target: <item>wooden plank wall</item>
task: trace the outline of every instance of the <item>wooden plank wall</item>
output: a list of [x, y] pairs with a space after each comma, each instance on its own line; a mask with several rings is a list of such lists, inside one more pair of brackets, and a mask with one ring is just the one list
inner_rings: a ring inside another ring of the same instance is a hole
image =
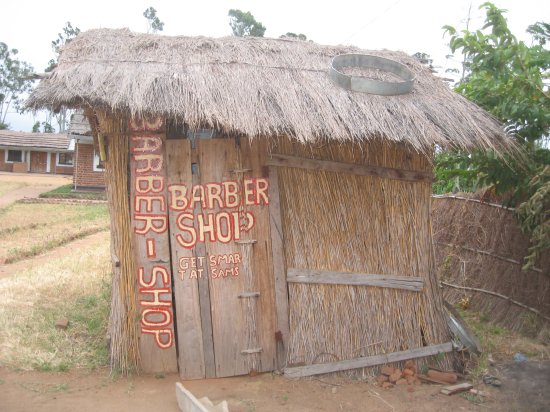
[[[167, 142], [167, 158], [170, 232], [175, 288], [180, 375], [186, 379], [240, 375], [255, 371], [273, 371], [276, 362], [275, 339], [277, 327], [268, 201], [268, 180], [265, 174], [265, 148], [259, 143], [240, 142], [231, 138], [216, 139], [198, 139], [192, 143], [190, 139], [174, 139]], [[234, 190], [238, 203], [228, 205], [228, 193]], [[247, 192], [249, 197], [249, 202], [243, 200]]]
[[[178, 227], [177, 219], [180, 214], [177, 197], [182, 186], [191, 187], [193, 183], [191, 145], [188, 139], [167, 140], [167, 181], [169, 192], [174, 194], [169, 196], [170, 243], [172, 250], [172, 265], [174, 276], [174, 289], [177, 303], [176, 308], [178, 351], [178, 362], [180, 374], [185, 379], [195, 379], [215, 376], [213, 369], [214, 367], [212, 336], [211, 328], [202, 326], [198, 279], [204, 276], [207, 280], [207, 273], [204, 273], [204, 262], [198, 260], [196, 250], [180, 247], [177, 238], [186, 234]], [[210, 336], [210, 343], [203, 344], [203, 333]], [[206, 371], [205, 346], [208, 353], [208, 375]]]
[[165, 141], [164, 126], [162, 120], [131, 119], [129, 124], [130, 134], [130, 168], [131, 180], [130, 194], [137, 283], [139, 287], [140, 334], [139, 349], [142, 369], [147, 372], [177, 372], [176, 349], [174, 331], [174, 321], [169, 242], [165, 158]]

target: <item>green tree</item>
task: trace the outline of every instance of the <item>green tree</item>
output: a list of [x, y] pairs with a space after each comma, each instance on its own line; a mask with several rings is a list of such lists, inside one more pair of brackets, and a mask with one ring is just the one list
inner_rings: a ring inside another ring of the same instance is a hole
[[147, 32], [148, 33], [156, 33], [160, 31], [163, 31], [164, 24], [159, 18], [157, 15], [157, 11], [154, 7], [150, 7], [144, 11], [143, 15], [147, 20], [148, 27]]
[[[74, 26], [69, 22], [66, 23], [62, 30], [58, 35], [51, 43], [52, 50], [55, 57], [49, 61], [48, 66], [44, 71], [48, 72], [52, 71], [57, 65], [61, 49], [65, 45], [71, 42], [81, 31], [78, 27]], [[59, 132], [61, 133], [65, 132], [72, 112], [62, 107], [58, 112], [50, 112], [48, 116], [50, 120], [47, 122], [51, 129], [55, 131], [51, 125], [51, 118], [53, 117], [56, 121], [59, 127]], [[51, 132], [43, 131], [50, 134]]]
[[249, 36], [256, 37], [263, 37], [266, 30], [262, 23], [258, 22], [250, 12], [243, 12], [237, 9], [230, 9], [228, 13], [229, 19], [229, 24], [232, 29], [233, 35], [241, 37]]
[[288, 32], [285, 34], [280, 36], [280, 38], [292, 38], [300, 40], [305, 41], [307, 40], [307, 36], [303, 34], [302, 33], [298, 34], [292, 32]]
[[44, 71], [48, 72], [52, 71], [57, 65], [58, 60], [61, 48], [66, 44], [70, 42], [75, 37], [80, 33], [80, 29], [77, 27], [73, 27], [70, 22], [66, 22], [65, 26], [63, 28], [61, 33], [59, 33], [57, 38], [51, 42], [51, 46], [54, 53], [55, 57], [49, 61], [48, 66]]
[[30, 77], [33, 71], [32, 66], [25, 62], [17, 60], [16, 56], [18, 53], [18, 49], [11, 49], [4, 43], [0, 41], [0, 129], [5, 129], [9, 127], [5, 122], [8, 111], [12, 108], [20, 111], [23, 101], [24, 95], [31, 89], [32, 83]]
[[[36, 121], [33, 126], [32, 131], [32, 133], [38, 133], [42, 132], [43, 133], [55, 133], [55, 129], [49, 122], [45, 121], [44, 122]], [[42, 129], [41, 131], [41, 127], [42, 125]]]
[[[436, 156], [435, 173], [436, 179], [435, 190], [475, 190], [480, 187], [492, 186], [497, 193], [506, 193], [510, 204], [522, 210], [524, 204], [537, 203], [528, 209], [539, 214], [527, 220], [525, 213], [518, 213], [523, 229], [531, 235], [533, 246], [529, 264], [533, 264], [537, 256], [547, 245], [542, 239], [549, 237], [550, 201], [549, 196], [540, 194], [540, 190], [550, 178], [546, 168], [550, 163], [550, 152], [545, 146], [550, 130], [550, 94], [544, 82], [550, 77], [550, 52], [546, 47], [550, 37], [549, 25], [541, 21], [529, 27], [528, 31], [532, 37], [531, 46], [517, 39], [509, 29], [503, 11], [489, 2], [481, 6], [486, 12], [485, 24], [480, 30], [464, 30], [459, 33], [452, 25], [443, 27], [450, 36], [450, 48], [453, 53], [459, 51], [463, 54], [464, 76], [456, 85], [454, 89], [490, 112], [503, 122], [509, 133], [513, 135], [518, 145], [523, 152], [523, 156], [498, 156], [491, 152], [476, 152], [469, 154], [460, 152], [442, 153]], [[540, 231], [547, 227], [542, 237]]]

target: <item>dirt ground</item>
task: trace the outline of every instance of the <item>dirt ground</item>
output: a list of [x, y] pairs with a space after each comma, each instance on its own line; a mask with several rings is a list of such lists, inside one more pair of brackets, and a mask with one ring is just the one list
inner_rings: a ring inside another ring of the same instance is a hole
[[[482, 383], [476, 387], [490, 395], [479, 404], [461, 395], [447, 396], [439, 393], [440, 385], [428, 384], [412, 387], [402, 386], [384, 390], [372, 384], [340, 378], [323, 377], [315, 379], [289, 380], [277, 375], [264, 374], [253, 377], [239, 377], [182, 382], [197, 397], [208, 396], [214, 403], [227, 400], [230, 412], [275, 411], [473, 411], [481, 410], [510, 411], [548, 411], [550, 406], [550, 394], [547, 389], [550, 376], [550, 362], [526, 362], [501, 365], [505, 374], [501, 375], [502, 385], [499, 389]], [[65, 373], [22, 372], [10, 371], [0, 367], [0, 410], [13, 412], [34, 411], [76, 411], [130, 411], [137, 412], [154, 411], [179, 412], [175, 394], [175, 384], [180, 378], [176, 375], [159, 376], [143, 375], [139, 376], [111, 378], [107, 370], [88, 371], [73, 371]]]
[[23, 183], [26, 185], [16, 190], [11, 191], [0, 197], [0, 208], [8, 205], [18, 200], [25, 198], [32, 198], [36, 197], [41, 193], [48, 191], [60, 186], [72, 183], [72, 177], [73, 176], [23, 173], [16, 173], [0, 172], [0, 181], [9, 182], [16, 182]]
[[[471, 395], [458, 395], [448, 396], [440, 394], [441, 385], [400, 386], [387, 390], [366, 382], [333, 377], [325, 377], [297, 380], [290, 380], [278, 375], [269, 373], [251, 377], [239, 377], [182, 382], [197, 398], [208, 396], [214, 403], [227, 400], [230, 412], [278, 411], [410, 411], [550, 411], [550, 361], [540, 362], [506, 363], [495, 366], [491, 373], [499, 377], [503, 385], [498, 388], [481, 383], [475, 387], [487, 393], [488, 397], [476, 398]], [[164, 376], [142, 375], [127, 377], [112, 377], [106, 369], [90, 370], [73, 370], [63, 373], [31, 372], [14, 371], [0, 365], [0, 411], [18, 412], [37, 411], [76, 411], [80, 412], [117, 411], [148, 412], [152, 411], [179, 412], [175, 394], [175, 383], [179, 381], [179, 375], [173, 374]], [[104, 234], [96, 234], [69, 244], [39, 257], [15, 263], [9, 267], [0, 268], [0, 279], [17, 270], [39, 264], [43, 261], [91, 243], [101, 241]], [[9, 179], [31, 179], [31, 187], [35, 196], [44, 190], [42, 184], [49, 190], [54, 186], [68, 183], [71, 179], [47, 176], [10, 174]]]

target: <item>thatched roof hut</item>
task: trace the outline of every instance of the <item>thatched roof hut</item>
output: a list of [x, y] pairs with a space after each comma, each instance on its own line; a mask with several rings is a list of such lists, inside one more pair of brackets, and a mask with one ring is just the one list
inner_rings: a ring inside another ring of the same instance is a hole
[[[381, 137], [387, 140], [408, 143], [417, 150], [430, 153], [435, 145], [468, 149], [475, 147], [490, 148], [497, 146], [502, 133], [500, 125], [478, 106], [450, 90], [447, 84], [433, 76], [428, 68], [404, 53], [387, 51], [365, 51], [351, 46], [327, 46], [292, 39], [177, 37], [133, 33], [126, 29], [114, 30], [103, 29], [87, 31], [65, 47], [52, 77], [42, 81], [28, 101], [28, 106], [34, 108], [68, 106], [91, 107], [138, 116], [152, 114], [183, 120], [192, 129], [208, 126], [249, 137], [285, 135], [303, 142], [311, 142], [320, 138], [342, 141], [366, 141]], [[348, 53], [365, 53], [394, 59], [403, 63], [414, 73], [416, 80], [412, 93], [392, 98], [347, 91], [333, 84], [327, 74], [333, 56]]]
[[[410, 93], [390, 96], [353, 92], [333, 84], [327, 72], [335, 55], [367, 52], [352, 47], [320, 45], [291, 39], [175, 37], [131, 33], [127, 30], [93, 30], [80, 35], [63, 48], [58, 65], [50, 77], [43, 79], [28, 101], [28, 107], [55, 109], [61, 106], [84, 109], [92, 125], [98, 147], [104, 152], [112, 221], [113, 279], [113, 308], [110, 322], [113, 365], [126, 369], [139, 361], [145, 370], [175, 370], [176, 364], [184, 378], [226, 376], [287, 366], [285, 373], [295, 377], [423, 357], [452, 350], [435, 277], [430, 228], [431, 159], [435, 146], [502, 150], [507, 141], [498, 123], [484, 111], [457, 94], [414, 59], [402, 53], [372, 50], [367, 53], [400, 62], [415, 80]], [[395, 81], [388, 72], [371, 69], [343, 69], [347, 74]]]

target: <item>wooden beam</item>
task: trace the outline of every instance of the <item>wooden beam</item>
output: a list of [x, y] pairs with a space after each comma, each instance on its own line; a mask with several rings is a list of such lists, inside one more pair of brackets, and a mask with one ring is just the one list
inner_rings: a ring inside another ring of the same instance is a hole
[[342, 173], [346, 173], [364, 176], [373, 176], [383, 178], [413, 182], [433, 182], [432, 174], [428, 172], [396, 169], [370, 165], [361, 165], [322, 160], [318, 160], [278, 154], [272, 154], [268, 160], [266, 165], [273, 166], [288, 167]]
[[546, 320], [550, 322], [550, 317], [544, 315], [537, 309], [526, 305], [509, 297], [496, 292], [491, 291], [479, 288], [471, 287], [456, 285], [441, 281], [440, 283], [445, 286], [457, 289], [474, 291], [491, 295], [500, 298], [523, 308], [532, 312]]
[[[209, 280], [209, 276], [201, 276], [198, 280], [199, 303], [201, 318], [205, 374], [206, 378], [212, 378], [216, 377], [216, 367], [213, 332], [213, 323], [212, 318]], [[204, 242], [197, 242], [194, 249], [194, 253], [195, 257], [207, 256], [206, 247]], [[194, 186], [200, 184], [200, 166], [198, 163], [195, 171], [192, 175], [192, 181]], [[197, 202], [193, 213], [195, 217], [203, 212], [201, 202]], [[198, 231], [198, 221], [194, 220], [195, 230]]]
[[299, 367], [284, 368], [284, 376], [288, 378], [296, 378], [335, 372], [373, 366], [400, 361], [434, 355], [441, 353], [449, 352], [453, 351], [452, 342], [429, 346], [391, 353], [334, 362], [319, 364], [308, 365]]
[[424, 281], [421, 277], [403, 276], [382, 275], [359, 273], [337, 272], [290, 268], [289, 267], [287, 275], [287, 282], [294, 283], [330, 284], [341, 285], [370, 286], [400, 289], [414, 291], [421, 291], [424, 286]]
[[286, 353], [290, 339], [288, 290], [285, 273], [285, 261], [283, 243], [282, 220], [281, 216], [278, 171], [273, 168], [269, 168], [269, 197], [270, 201], [269, 205], [270, 221], [271, 247], [273, 265], [275, 292], [275, 300], [278, 332], [275, 337], [278, 342], [277, 355], [277, 366], [280, 370], [286, 363]]

